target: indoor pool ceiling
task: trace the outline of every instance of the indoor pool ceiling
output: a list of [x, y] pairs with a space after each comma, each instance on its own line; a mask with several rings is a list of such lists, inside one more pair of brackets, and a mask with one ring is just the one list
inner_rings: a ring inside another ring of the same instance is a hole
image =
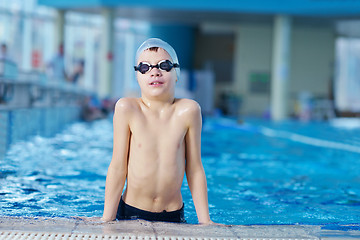
[[162, 21], [164, 20], [182, 23], [198, 23], [216, 21], [216, 22], [233, 23], [248, 21], [255, 22], [263, 22], [271, 20], [273, 15], [278, 14], [283, 14], [295, 16], [295, 21], [317, 23], [327, 23], [336, 20], [360, 18], [360, 0], [229, 0], [225, 1], [211, 0], [189, 0], [175, 1], [113, 0], [59, 0], [55, 1], [51, 0], [38, 0], [38, 3], [44, 5], [61, 9], [68, 9], [87, 12], [100, 12], [101, 7], [108, 7], [116, 9], [117, 16], [127, 18], [151, 21]]

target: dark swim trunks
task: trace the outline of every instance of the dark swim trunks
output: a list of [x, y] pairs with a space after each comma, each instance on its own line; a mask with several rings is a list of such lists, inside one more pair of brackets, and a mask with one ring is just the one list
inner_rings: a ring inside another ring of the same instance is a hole
[[124, 202], [122, 198], [121, 198], [118, 209], [116, 217], [116, 219], [121, 220], [126, 220], [141, 219], [151, 221], [173, 222], [180, 223], [184, 223], [186, 222], [184, 216], [184, 203], [181, 209], [174, 211], [168, 212], [164, 210], [163, 212], [151, 212], [139, 209], [135, 207], [129, 205]]

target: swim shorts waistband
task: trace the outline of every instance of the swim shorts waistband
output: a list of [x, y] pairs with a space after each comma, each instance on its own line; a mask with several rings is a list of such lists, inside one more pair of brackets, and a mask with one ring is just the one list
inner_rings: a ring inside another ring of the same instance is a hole
[[129, 205], [124, 202], [122, 198], [121, 198], [118, 209], [116, 217], [116, 219], [121, 220], [128, 220], [141, 219], [151, 221], [173, 222], [180, 223], [184, 223], [186, 222], [184, 216], [184, 203], [181, 209], [174, 211], [168, 212], [164, 210], [163, 212], [152, 212], [139, 209], [135, 207]]

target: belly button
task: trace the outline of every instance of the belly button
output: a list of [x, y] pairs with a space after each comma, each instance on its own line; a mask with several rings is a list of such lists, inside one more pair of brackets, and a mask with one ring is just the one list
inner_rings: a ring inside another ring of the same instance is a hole
[[140, 149], [142, 145], [140, 144], [138, 144], [138, 146]]

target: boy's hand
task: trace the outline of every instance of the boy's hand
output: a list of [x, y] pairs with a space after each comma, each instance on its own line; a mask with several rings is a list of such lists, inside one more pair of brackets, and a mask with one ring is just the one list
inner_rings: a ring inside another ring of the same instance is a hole
[[200, 223], [200, 225], [205, 226], [219, 226], [228, 227], [229, 225], [222, 224], [218, 223], [216, 223], [210, 220], [209, 222], [204, 223]]
[[113, 221], [115, 219], [106, 219], [102, 217], [103, 218], [100, 218], [101, 221], [105, 223]]
[[88, 222], [100, 223], [107, 222], [102, 219], [103, 218], [97, 217], [81, 217], [75, 216], [77, 217], [73, 217], [74, 219], [81, 220]]

